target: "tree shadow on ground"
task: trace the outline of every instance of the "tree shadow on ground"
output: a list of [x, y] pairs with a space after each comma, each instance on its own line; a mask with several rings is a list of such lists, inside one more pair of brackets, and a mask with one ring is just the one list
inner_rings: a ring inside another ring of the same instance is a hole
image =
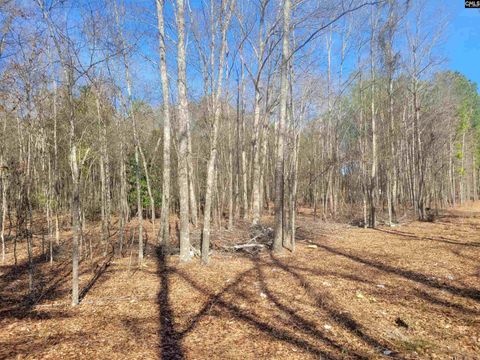
[[[65, 293], [59, 289], [67, 282], [67, 275], [72, 271], [67, 269], [70, 262], [66, 261], [61, 262], [53, 268], [49, 269], [48, 276], [44, 274], [34, 274], [34, 282], [35, 288], [33, 293], [25, 292], [28, 287], [28, 281], [29, 263], [27, 259], [26, 261], [16, 265], [3, 266], [2, 268], [7, 270], [0, 278], [0, 319], [9, 318], [14, 318], [18, 319], [25, 318], [36, 318], [38, 313], [32, 310], [39, 301], [53, 296], [61, 298]], [[35, 269], [41, 264], [46, 262], [43, 253], [32, 258], [32, 263]]]
[[319, 290], [310, 284], [307, 279], [292, 267], [280, 261], [280, 259], [271, 254], [271, 259], [274, 266], [276, 266], [292, 276], [298, 284], [304, 288], [311, 299], [315, 302], [316, 306], [320, 309], [334, 322], [352, 335], [356, 337], [370, 347], [378, 352], [386, 350], [390, 350], [390, 356], [395, 356], [399, 359], [398, 354], [392, 351], [393, 345], [377, 339], [368, 333], [366, 329], [347, 312], [337, 308], [335, 302], [327, 292], [320, 293]]
[[157, 301], [159, 309], [160, 322], [159, 337], [161, 350], [160, 355], [161, 359], [165, 360], [170, 359], [183, 359], [184, 357], [183, 351], [181, 344], [182, 335], [177, 332], [174, 327], [174, 317], [170, 302], [170, 280], [171, 270], [168, 266], [165, 251], [161, 247], [157, 247], [157, 266], [158, 276], [160, 280], [160, 288]]
[[[321, 331], [317, 328], [319, 324], [299, 316], [293, 308], [287, 305], [289, 299], [281, 299], [270, 290], [267, 284], [265, 275], [262, 269], [266, 264], [260, 264], [257, 260], [254, 265], [259, 276], [262, 292], [266, 294], [267, 298], [280, 310], [284, 313], [289, 315], [291, 321], [299, 331], [310, 335], [320, 340], [328, 346], [342, 353], [362, 359], [367, 359], [368, 356], [347, 348], [347, 347], [339, 344], [335, 341], [329, 338], [326, 331]], [[296, 278], [300, 286], [306, 289], [308, 294], [312, 297], [316, 305], [326, 311], [325, 302], [325, 294], [323, 294], [321, 301], [313, 292], [312, 288], [305, 278], [292, 271], [290, 267], [282, 266], [284, 265], [277, 260], [275, 266], [278, 266]], [[339, 317], [337, 312], [335, 317], [330, 316], [331, 319], [343, 327], [345, 325], [342, 321], [344, 318]], [[374, 340], [373, 342], [378, 349], [386, 347]], [[350, 325], [347, 330], [353, 330]], [[330, 315], [332, 311], [328, 311]]]
[[464, 306], [460, 304], [454, 303], [440, 298], [431, 293], [419, 289], [415, 289], [415, 292], [418, 297], [427, 301], [434, 305], [440, 306], [446, 309], [450, 312], [454, 311], [463, 315], [468, 316], [472, 316], [470, 315], [476, 316], [480, 315], [480, 311], [475, 309], [471, 309]]
[[[36, 306], [46, 301], [54, 301], [68, 299], [71, 292], [69, 284], [71, 280], [72, 267], [70, 258], [54, 262], [54, 266], [50, 266], [44, 254], [40, 253], [32, 258], [32, 262], [34, 269], [34, 290], [31, 294], [27, 291], [28, 285], [29, 260], [26, 260], [16, 265], [5, 265], [1, 267], [4, 272], [0, 277], [0, 319], [11, 318], [18, 319], [29, 318], [36, 319], [56, 317], [60, 317], [61, 312], [57, 312], [53, 315], [49, 315], [49, 311], [35, 309]], [[93, 263], [94, 267], [85, 260], [80, 263], [80, 270], [79, 277], [92, 272], [90, 279], [87, 284], [80, 289], [80, 301], [83, 299], [104, 274], [112, 258], [111, 253], [107, 259], [101, 259]], [[54, 249], [56, 251], [70, 241], [65, 240], [59, 245], [55, 245]], [[106, 280], [102, 278], [102, 282]]]
[[[435, 219], [434, 223], [440, 225], [452, 228], [453, 227], [455, 227], [459, 225], [458, 220], [456, 221], [455, 219], [444, 217], [446, 218]], [[467, 227], [473, 230], [479, 230], [480, 226], [478, 220], [476, 220], [476, 222], [474, 217], [474, 221], [468, 221], [463, 218], [461, 223], [462, 227]]]
[[[223, 296], [241, 284], [248, 275], [255, 274], [255, 269], [253, 268], [242, 273], [231, 283], [218, 293], [213, 292], [203, 286], [182, 270], [176, 270], [175, 273], [188, 283], [193, 289], [207, 296], [208, 298], [201, 310], [192, 318], [186, 329], [180, 332], [182, 338], [194, 330], [195, 326], [215, 307], [219, 308], [232, 316], [237, 320], [244, 322], [271, 338], [287, 343], [307, 352], [316, 357], [324, 359], [336, 359], [337, 357], [333, 356], [330, 351], [322, 350], [312, 342], [301, 337], [292, 332], [273, 325], [268, 321], [262, 321], [254, 312], [244, 309], [230, 301], [224, 300]], [[335, 344], [332, 340], [325, 337], [319, 331], [314, 334], [321, 337], [328, 343]]]
[[[433, 315], [441, 313], [465, 319], [479, 314], [475, 304], [480, 301], [480, 289], [459, 284], [455, 285], [421, 272], [399, 267], [385, 259], [379, 260], [368, 257], [360, 250], [356, 253], [325, 242], [309, 236], [310, 242], [318, 247], [317, 251], [343, 261], [346, 266], [339, 269], [331, 269], [321, 265], [315, 266], [272, 254], [240, 255], [251, 262], [251, 267], [239, 273], [220, 289], [217, 283], [209, 285], [196, 274], [185, 268], [174, 266], [168, 267], [164, 256], [160, 252], [158, 256], [159, 265], [158, 275], [161, 282], [161, 289], [158, 296], [161, 328], [159, 332], [161, 347], [160, 355], [162, 359], [182, 359], [188, 355], [182, 345], [186, 338], [202, 336], [197, 334], [204, 325], [215, 326], [211, 321], [234, 321], [248, 325], [252, 334], [257, 334], [259, 341], [267, 339], [293, 347], [313, 357], [325, 359], [387, 357], [402, 359], [409, 350], [400, 345], [392, 338], [378, 334], [374, 326], [354, 311], [347, 311], [347, 306], [342, 307], [336, 296], [336, 292], [318, 285], [318, 279], [331, 278], [349, 282], [348, 286], [354, 289], [358, 286], [373, 288], [373, 292], [387, 302], [400, 297], [399, 308], [414, 306], [403, 300], [415, 297]], [[203, 297], [201, 308], [192, 315], [172, 306], [171, 287], [179, 281], [188, 285], [192, 292]], [[388, 231], [384, 232], [424, 242], [430, 240], [451, 245], [452, 249], [470, 251], [480, 246], [478, 242], [458, 242], [453, 239], [417, 236], [406, 232]], [[386, 289], [378, 290], [371, 273], [408, 280], [407, 285], [392, 286], [391, 293]], [[325, 319], [344, 335], [332, 332], [325, 329], [321, 318]], [[282, 286], [295, 289], [303, 294], [297, 299], [291, 297], [291, 290], [282, 290]], [[401, 287], [405, 287], [404, 292], [397, 293]], [[393, 329], [399, 326], [392, 320]], [[316, 310], [319, 316], [311, 316]], [[285, 277], [293, 280], [279, 280]], [[279, 282], [286, 282], [278, 288]]]
[[[160, 358], [165, 359], [180, 359], [185, 356], [181, 343], [187, 336], [193, 332], [203, 319], [213, 314], [217, 317], [233, 318], [238, 321], [246, 323], [269, 338], [291, 345], [317, 358], [334, 359], [347, 356], [351, 358], [368, 359], [370, 354], [353, 349], [349, 343], [341, 343], [334, 340], [335, 335], [327, 330], [315, 319], [309, 319], [299, 314], [292, 305], [292, 300], [285, 295], [276, 294], [268, 285], [264, 268], [278, 268], [285, 271], [296, 280], [296, 287], [306, 289], [308, 295], [313, 301], [314, 306], [340, 327], [364, 343], [367, 348], [376, 353], [390, 350], [389, 355], [398, 357], [398, 353], [392, 351], [393, 346], [385, 341], [376, 339], [370, 334], [346, 312], [333, 306], [334, 301], [330, 299], [328, 294], [320, 294], [304, 277], [287, 265], [273, 257], [268, 261], [263, 260], [258, 256], [248, 257], [252, 263], [252, 267], [240, 273], [225, 286], [218, 291], [214, 291], [203, 285], [184, 269], [167, 266], [163, 255], [159, 251], [159, 276], [161, 283], [161, 289], [158, 297], [160, 314], [160, 341], [161, 347]], [[207, 297], [201, 309], [191, 316], [184, 328], [175, 330], [175, 321], [170, 299], [170, 279], [173, 276], [184, 281], [195, 291]], [[249, 303], [255, 302], [254, 295], [247, 288], [256, 282], [260, 284], [260, 290], [273, 307], [264, 309], [268, 314], [259, 315], [253, 305], [245, 307], [236, 302], [240, 299]], [[301, 271], [308, 271], [314, 276], [320, 277], [324, 275], [322, 272], [300, 267]], [[358, 278], [346, 277], [347, 281], [358, 281]], [[343, 275], [335, 272], [335, 276], [341, 277]]]
[[34, 358], [36, 359], [43, 358], [42, 354], [44, 354], [47, 350], [63, 344], [77, 340], [78, 336], [82, 336], [81, 331], [79, 334], [67, 335], [63, 333], [42, 338], [43, 337], [32, 338], [31, 336], [18, 338], [12, 341], [5, 341], [4, 339], [0, 339], [0, 359], [13, 359]]
[[432, 241], [448, 244], [469, 247], [480, 247], [480, 242], [461, 242], [439, 236], [440, 237], [418, 236], [411, 233], [394, 230], [390, 230], [378, 228], [373, 229], [380, 232], [381, 232], [399, 236], [408, 238], [421, 241], [431, 240]]
[[112, 251], [103, 262], [94, 272], [92, 277], [82, 290], [80, 291], [79, 298], [80, 303], [85, 297], [88, 293], [104, 274], [109, 266], [114, 256], [114, 251]]
[[[463, 252], [463, 248], [462, 251], [458, 249], [451, 249], [451, 253], [464, 260], [472, 262], [476, 264], [478, 263], [479, 259], [479, 258], [475, 256], [471, 256], [464, 253]], [[478, 270], [480, 271], [480, 269]], [[480, 272], [478, 273], [480, 274]]]
[[315, 244], [320, 248], [328, 252], [351, 260], [352, 261], [363, 264], [387, 273], [394, 274], [403, 278], [437, 289], [446, 291], [454, 295], [480, 302], [480, 290], [472, 288], [462, 288], [442, 282], [424, 274], [414, 271], [395, 267], [376, 260], [366, 258], [323, 244], [316, 242]]

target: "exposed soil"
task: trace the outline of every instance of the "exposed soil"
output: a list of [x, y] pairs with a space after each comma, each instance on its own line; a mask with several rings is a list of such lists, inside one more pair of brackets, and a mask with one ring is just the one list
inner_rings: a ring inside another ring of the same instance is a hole
[[[179, 265], [177, 256], [164, 257], [151, 250], [142, 269], [136, 268], [136, 254], [120, 259], [94, 259], [94, 266], [85, 260], [81, 269], [82, 305], [73, 308], [69, 305], [70, 261], [68, 255], [59, 256], [53, 267], [42, 260], [40, 240], [35, 239], [37, 258], [37, 296], [27, 303], [27, 268], [23, 244], [19, 248], [19, 266], [14, 268], [10, 242], [6, 266], [0, 266], [0, 358], [87, 359], [334, 359], [367, 358], [424, 359], [435, 358], [480, 359], [480, 202], [453, 210], [443, 212], [432, 222], [413, 222], [394, 227], [383, 226], [375, 230], [313, 220], [311, 216], [299, 215], [297, 252], [274, 255], [265, 250], [256, 255], [214, 252], [209, 267], [200, 265], [198, 259], [187, 265]], [[247, 224], [241, 224], [233, 231], [216, 231], [216, 246], [237, 238], [249, 239]], [[86, 236], [98, 236], [98, 225]], [[61, 238], [69, 239], [66, 232]]]

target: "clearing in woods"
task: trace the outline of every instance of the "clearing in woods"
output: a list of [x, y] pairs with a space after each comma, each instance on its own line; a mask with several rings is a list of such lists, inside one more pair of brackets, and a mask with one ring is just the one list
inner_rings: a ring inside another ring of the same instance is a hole
[[[384, 227], [374, 230], [321, 222], [304, 215], [298, 217], [299, 237], [296, 254], [273, 255], [267, 250], [255, 256], [246, 254], [214, 255], [208, 267], [201, 266], [197, 260], [187, 265], [179, 265], [176, 255], [165, 259], [151, 252], [143, 269], [136, 269], [135, 258], [129, 272], [129, 257], [111, 260], [107, 267], [98, 264], [95, 275], [84, 267], [81, 275], [82, 301], [80, 307], [70, 308], [70, 261], [68, 256], [56, 262], [52, 272], [46, 262], [36, 262], [36, 271], [44, 274], [41, 285], [44, 295], [36, 299], [36, 306], [29, 305], [24, 301], [28, 267], [19, 256], [19, 267], [14, 268], [11, 252], [0, 273], [0, 358], [125, 359], [216, 359], [421, 358], [479, 358], [480, 348], [480, 202], [457, 209], [443, 212], [433, 223], [414, 222], [391, 228]], [[24, 247], [18, 249], [24, 257]]]

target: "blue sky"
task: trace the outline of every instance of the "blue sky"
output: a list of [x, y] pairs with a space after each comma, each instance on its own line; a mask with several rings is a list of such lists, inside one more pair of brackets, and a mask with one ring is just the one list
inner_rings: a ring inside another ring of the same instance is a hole
[[[434, 70], [451, 70], [458, 71], [474, 82], [480, 87], [480, 11], [476, 9], [464, 9], [464, 0], [427, 0], [427, 5], [432, 11], [430, 17], [434, 17], [433, 21], [441, 21], [446, 17], [448, 21], [448, 26], [444, 31], [438, 51], [441, 58], [445, 60], [440, 67]], [[131, 21], [132, 29], [138, 27], [151, 35], [142, 41], [141, 47], [144, 52], [152, 61], [148, 61], [138, 55], [132, 62], [140, 65], [131, 67], [133, 77], [135, 81], [135, 93], [146, 101], [155, 103], [161, 99], [160, 83], [157, 64], [157, 39], [155, 33], [150, 30], [154, 28], [156, 22], [154, 0], [125, 0], [132, 11], [128, 13], [127, 23]], [[190, 76], [196, 82], [196, 86], [190, 86], [189, 95], [199, 99], [204, 91], [200, 82], [201, 78], [198, 67], [194, 67], [191, 61], [187, 69]], [[324, 52], [324, 41], [322, 37], [315, 43], [320, 52], [319, 60], [324, 71], [326, 66], [326, 58]], [[170, 75], [174, 76], [176, 67], [174, 56], [169, 58]], [[172, 14], [171, 1], [167, 1], [167, 20], [172, 21]], [[193, 8], [199, 6], [201, 0], [188, 0]], [[189, 37], [189, 56], [193, 55], [192, 37]], [[352, 58], [351, 67], [356, 66], [355, 58]], [[90, 5], [96, 3], [91, 1], [85, 1]], [[237, 0], [239, 4], [244, 0]], [[336, 59], [332, 59], [334, 64]], [[176, 92], [172, 91], [172, 95]]]
[[450, 21], [445, 36], [445, 54], [447, 58], [447, 62], [446, 67], [463, 73], [466, 77], [475, 82], [480, 86], [480, 10], [476, 9], [464, 9], [464, 0], [443, 0], [444, 5], [451, 13]]

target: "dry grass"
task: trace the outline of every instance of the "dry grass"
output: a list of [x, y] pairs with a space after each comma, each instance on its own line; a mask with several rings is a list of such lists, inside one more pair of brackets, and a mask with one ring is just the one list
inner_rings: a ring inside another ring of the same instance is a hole
[[[0, 358], [91, 359], [228, 359], [409, 358], [480, 359], [480, 203], [443, 213], [434, 223], [413, 222], [392, 228], [384, 227], [374, 230], [314, 221], [305, 215], [299, 217], [300, 234], [305, 238], [298, 242], [297, 253], [274, 255], [266, 251], [257, 256], [214, 254], [210, 265], [205, 267], [196, 262], [181, 266], [176, 255], [166, 259], [152, 251], [143, 268], [128, 270], [128, 258], [114, 259], [86, 293], [79, 307], [69, 308], [70, 263], [68, 259], [50, 269], [48, 263], [39, 262], [36, 269], [43, 274], [44, 284], [37, 292], [46, 294], [36, 306], [25, 304], [26, 266], [14, 269], [10, 255], [0, 273]], [[248, 236], [244, 227], [231, 232], [217, 231], [217, 242], [221, 243], [237, 236]], [[82, 267], [81, 283], [84, 288], [94, 275], [86, 261]]]

